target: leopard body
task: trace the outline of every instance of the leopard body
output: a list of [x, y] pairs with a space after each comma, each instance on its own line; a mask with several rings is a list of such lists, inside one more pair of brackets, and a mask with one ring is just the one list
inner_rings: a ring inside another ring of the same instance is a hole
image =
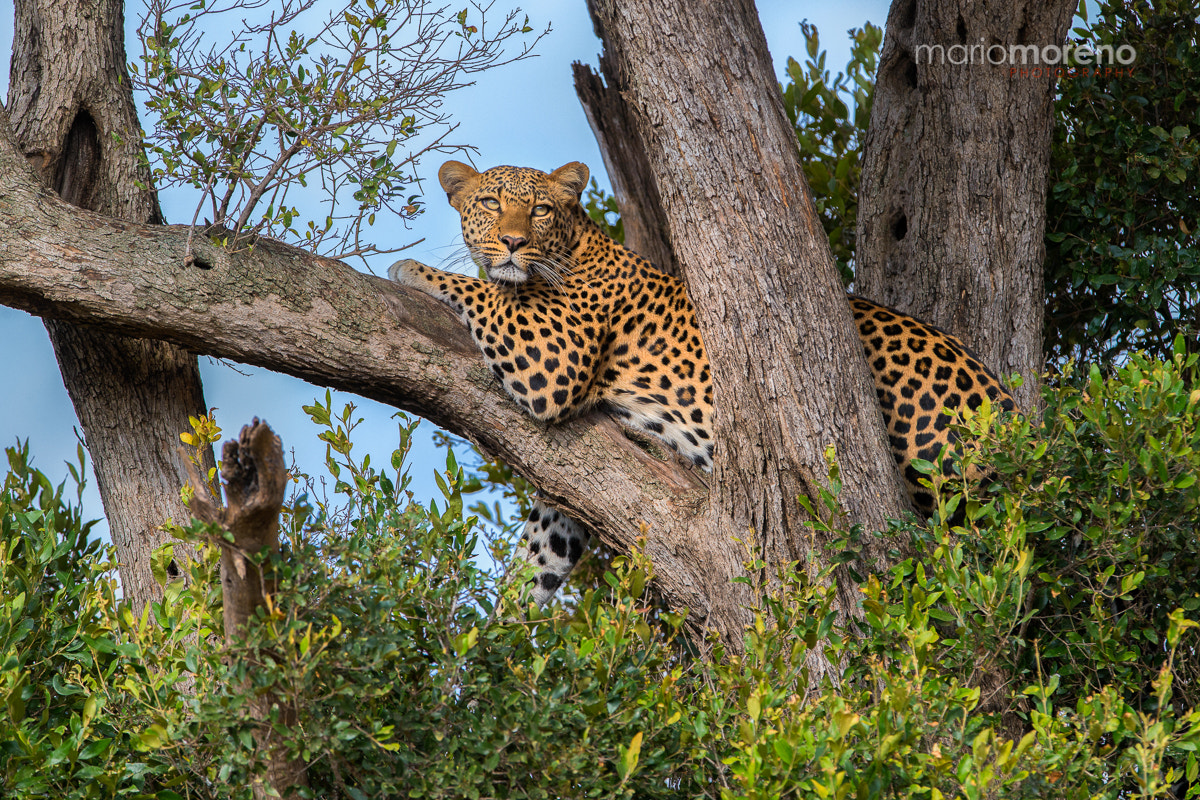
[[[461, 213], [463, 237], [474, 262], [486, 273], [488, 280], [442, 271], [408, 259], [395, 263], [389, 272], [392, 279], [438, 298], [459, 313], [506, 393], [534, 418], [553, 423], [601, 404], [632, 427], [658, 437], [698, 467], [710, 468], [715, 446], [712, 436], [712, 377], [692, 306], [682, 283], [604, 234], [579, 204], [588, 179], [587, 167], [575, 161], [548, 174], [534, 169], [503, 166], [480, 172], [453, 160], [442, 167], [438, 176], [452, 206]], [[977, 408], [985, 397], [1011, 411], [1013, 400], [994, 374], [956, 337], [895, 310], [852, 295], [848, 299], [874, 379], [893, 454], [916, 508], [928, 513], [934, 502], [912, 462], [914, 458], [934, 462], [955, 441], [942, 408]], [[540, 603], [550, 598], [582, 554], [588, 534], [568, 516], [538, 501], [526, 522], [525, 553], [540, 568], [532, 594]]]

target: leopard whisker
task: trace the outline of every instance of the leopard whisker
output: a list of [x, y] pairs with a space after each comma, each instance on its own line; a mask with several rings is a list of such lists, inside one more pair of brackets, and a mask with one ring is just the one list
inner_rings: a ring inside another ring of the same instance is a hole
[[445, 262], [447, 271], [473, 276], [477, 274], [480, 261], [484, 258], [481, 248], [465, 245], [456, 249], [455, 253], [448, 257]]
[[575, 259], [569, 256], [563, 257], [547, 257], [538, 263], [538, 274], [542, 275], [549, 283], [557, 288], [563, 288], [566, 278], [572, 276], [578, 271]]

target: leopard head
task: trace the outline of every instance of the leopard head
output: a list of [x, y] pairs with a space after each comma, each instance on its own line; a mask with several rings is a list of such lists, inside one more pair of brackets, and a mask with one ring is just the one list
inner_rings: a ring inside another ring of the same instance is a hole
[[588, 168], [580, 162], [569, 163], [548, 174], [535, 169], [500, 166], [479, 173], [467, 164], [449, 160], [439, 171], [439, 180], [452, 206], [460, 213], [464, 240], [475, 263], [485, 270], [490, 280], [501, 284], [518, 285], [537, 275], [552, 283], [557, 283], [573, 269], [571, 252], [579, 238], [584, 216], [579, 200], [589, 176]]

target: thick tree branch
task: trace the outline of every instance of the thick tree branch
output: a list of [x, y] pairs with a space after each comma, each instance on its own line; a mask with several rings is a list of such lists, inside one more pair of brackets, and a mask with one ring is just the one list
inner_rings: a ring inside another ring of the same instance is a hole
[[285, 495], [288, 478], [280, 440], [265, 423], [256, 418], [251, 425], [243, 426], [239, 438], [225, 442], [222, 453], [221, 477], [225, 489], [226, 507], [210, 495], [207, 483], [190, 461], [186, 461], [190, 484], [194, 493], [187, 507], [193, 516], [206, 523], [216, 524], [233, 535], [232, 548], [222, 545], [222, 576], [224, 627], [227, 642], [232, 642], [244, 633], [242, 629], [258, 608], [266, 604], [266, 596], [274, 593], [276, 585], [273, 579], [264, 575], [249, 558], [264, 551], [278, 552], [279, 515]]
[[716, 627], [730, 641], [737, 642], [748, 596], [728, 580], [742, 573], [743, 554], [736, 542], [709, 534], [704, 479], [666, 454], [651, 454], [625, 436], [618, 423], [599, 413], [549, 428], [526, 417], [500, 390], [457, 317], [432, 299], [303, 251], [264, 240], [252, 250], [231, 254], [203, 239], [195, 244], [196, 265], [184, 267], [185, 227], [134, 225], [71, 207], [37, 184], [3, 133], [6, 122], [0, 113], [0, 303], [41, 315], [95, 325], [130, 336], [167, 340], [196, 352], [256, 365], [357, 394], [417, 413], [505, 459], [611, 545], [627, 550], [644, 524], [649, 531], [647, 551], [659, 571], [660, 587], [673, 605], [692, 609], [691, 625]]
[[[1026, 383], [1014, 392], [1019, 407], [1031, 410], [1039, 404], [1039, 376], [1044, 368], [1042, 344], [1045, 209], [1056, 81], [1051, 68], [1031, 69], [1023, 63], [988, 63], [1014, 46], [1043, 48], [1062, 45], [1078, 2], [1074, 0], [1009, 3], [895, 0], [888, 16], [868, 134], [864, 145], [857, 238], [857, 287], [864, 295], [930, 321], [958, 335], [1000, 374], [1022, 373]], [[946, 61], [944, 52], [956, 48], [976, 48], [991, 55], [981, 61]]]

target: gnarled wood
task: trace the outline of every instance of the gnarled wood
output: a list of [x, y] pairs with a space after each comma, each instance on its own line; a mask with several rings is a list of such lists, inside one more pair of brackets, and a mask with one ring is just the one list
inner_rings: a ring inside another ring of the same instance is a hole
[[656, 179], [646, 160], [645, 148], [637, 128], [621, 95], [622, 82], [610, 58], [601, 54], [601, 75], [577, 61], [573, 66], [576, 91], [597, 141], [614, 194], [621, 212], [625, 245], [669, 274], [679, 276], [679, 270], [669, 238], [669, 226], [663, 211]]
[[[8, 107], [12, 115], [16, 143], [43, 181], [71, 204], [136, 222], [162, 222], [155, 196], [148, 188], [149, 172], [140, 164], [140, 131], [125, 65], [124, 30], [121, 0], [18, 0]], [[149, 557], [154, 548], [170, 539], [159, 527], [168, 519], [185, 516], [178, 490], [187, 479], [172, 454], [179, 433], [188, 429], [188, 416], [204, 413], [205, 407], [196, 357], [166, 342], [135, 340], [64, 321], [46, 321], [65, 384], [80, 419], [119, 560], [124, 595], [138, 608], [161, 591], [152, 576]]]
[[[221, 575], [225, 640], [231, 645], [242, 637], [246, 625], [259, 608], [266, 607], [277, 585], [273, 575], [264, 571], [255, 556], [278, 553], [279, 518], [288, 481], [281, 442], [266, 423], [255, 418], [251, 424], [243, 427], [237, 440], [226, 441], [222, 453], [221, 476], [227, 503], [223, 508], [209, 493], [207, 484], [191, 461], [185, 461], [194, 494], [187, 507], [198, 520], [217, 525], [232, 535], [233, 542], [221, 541]], [[270, 692], [254, 695], [248, 707], [258, 726], [255, 732], [256, 742], [266, 757], [266, 775], [252, 786], [255, 798], [297, 797], [297, 789], [307, 786], [306, 765], [302, 759], [288, 759], [273, 726], [294, 726], [298, 710]], [[247, 681], [241, 691], [253, 692], [252, 682]], [[272, 723], [273, 710], [278, 721]]]

